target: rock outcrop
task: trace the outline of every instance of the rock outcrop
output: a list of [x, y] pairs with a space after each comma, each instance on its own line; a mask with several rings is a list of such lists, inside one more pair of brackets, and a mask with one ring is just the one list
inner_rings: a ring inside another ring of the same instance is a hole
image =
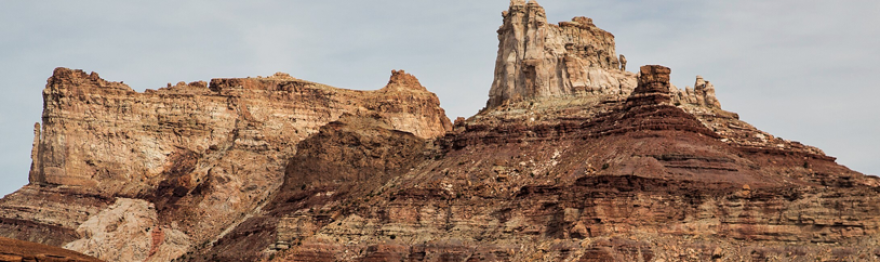
[[627, 107], [630, 108], [641, 106], [650, 105], [667, 104], [671, 102], [670, 93], [670, 78], [671, 70], [666, 67], [654, 65], [640, 67], [639, 82], [637, 87], [627, 99]]
[[635, 74], [622, 70], [615, 49], [614, 35], [597, 27], [590, 18], [577, 17], [567, 22], [561, 22], [557, 25], [547, 23], [545, 10], [536, 1], [512, 0], [509, 10], [503, 13], [504, 23], [498, 30], [499, 46], [494, 78], [486, 108], [491, 108], [505, 104], [547, 98], [567, 96], [581, 96], [598, 93], [613, 94], [629, 93], [636, 85]]
[[[318, 132], [320, 128], [344, 115], [364, 116], [383, 120], [393, 130], [410, 133], [423, 139], [441, 136], [451, 129], [451, 124], [440, 107], [438, 98], [423, 87], [416, 78], [402, 71], [393, 71], [388, 86], [376, 91], [360, 91], [340, 89], [296, 79], [282, 73], [266, 78], [216, 79], [206, 82], [179, 83], [165, 88], [138, 93], [123, 83], [105, 81], [95, 73], [59, 68], [48, 81], [44, 94], [43, 123], [36, 128], [30, 185], [0, 201], [0, 231], [5, 235], [42, 243], [61, 245], [113, 261], [138, 260], [167, 261], [202, 243], [209, 242], [259, 208], [281, 185], [287, 160], [295, 154], [297, 143]], [[139, 215], [113, 230], [105, 229], [107, 217]], [[161, 247], [150, 247], [150, 231], [161, 229], [165, 232]], [[149, 257], [150, 249], [160, 250], [161, 256]]]
[[625, 58], [615, 59], [613, 36], [583, 17], [555, 25], [547, 25], [544, 10], [534, 1], [513, 0], [499, 32], [499, 57], [487, 107], [472, 117], [449, 122], [435, 97], [411, 75], [395, 70], [387, 86], [377, 91], [347, 91], [297, 79], [281, 72], [267, 78], [226, 79], [170, 85], [160, 90], [138, 93], [121, 83], [103, 81], [97, 74], [58, 68], [46, 87], [44, 121], [35, 130], [31, 184], [0, 200], [0, 235], [64, 247], [113, 261], [880, 261], [880, 204], [880, 179], [849, 170], [816, 148], [772, 136], [739, 119], [738, 115], [721, 109], [712, 84], [698, 77], [694, 89], [679, 90], [670, 84], [672, 69], [657, 65], [642, 66], [637, 74], [625, 71]]
[[17, 262], [34, 261], [57, 262], [99, 262], [102, 261], [82, 254], [56, 247], [28, 242], [24, 241], [0, 237], [0, 262]]
[[714, 85], [710, 82], [704, 80], [702, 76], [697, 76], [694, 88], [686, 87], [685, 90], [680, 90], [673, 88], [672, 93], [673, 102], [677, 104], [685, 104], [708, 107], [715, 108], [721, 108], [720, 101], [716, 98]]

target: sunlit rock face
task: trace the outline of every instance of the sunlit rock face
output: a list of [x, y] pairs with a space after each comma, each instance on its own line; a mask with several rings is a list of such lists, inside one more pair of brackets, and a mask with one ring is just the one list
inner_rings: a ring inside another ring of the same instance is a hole
[[[281, 185], [286, 164], [296, 151], [297, 143], [318, 132], [319, 128], [345, 115], [375, 118], [387, 123], [388, 128], [426, 139], [444, 135], [452, 127], [437, 97], [420, 84], [415, 77], [402, 71], [394, 71], [387, 86], [375, 91], [346, 90], [297, 79], [281, 72], [269, 77], [230, 79], [215, 79], [210, 82], [182, 83], [140, 93], [120, 82], [108, 82], [95, 74], [59, 67], [49, 79], [44, 92], [43, 122], [36, 125], [29, 185], [0, 201], [0, 231], [9, 236], [66, 247], [112, 261], [152, 259], [158, 261], [183, 254], [198, 244], [209, 242], [264, 203]], [[104, 232], [104, 220], [95, 218], [123, 212], [129, 214], [142, 213], [133, 225], [144, 227], [134, 231], [121, 229]], [[165, 232], [161, 236], [170, 241], [153, 241], [149, 232]], [[125, 244], [143, 243], [143, 247], [130, 250], [122, 248]]]
[[505, 104], [551, 97], [570, 96], [587, 96], [600, 93], [609, 94], [621, 94], [630, 92], [637, 84], [635, 74], [623, 70], [615, 50], [614, 35], [597, 27], [590, 18], [576, 17], [570, 21], [557, 24], [548, 24], [544, 8], [533, 1], [526, 3], [520, 0], [511, 2], [509, 10], [503, 13], [504, 23], [498, 30], [499, 46], [494, 78], [487, 107], [494, 107]]

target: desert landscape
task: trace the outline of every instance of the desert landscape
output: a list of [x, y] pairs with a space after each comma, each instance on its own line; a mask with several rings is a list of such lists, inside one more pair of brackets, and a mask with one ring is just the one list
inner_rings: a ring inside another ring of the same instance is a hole
[[[817, 147], [777, 137], [740, 119], [737, 113], [724, 110], [711, 78], [675, 75], [675, 69], [660, 65], [632, 65], [616, 48], [615, 36], [584, 16], [555, 24], [548, 23], [545, 9], [535, 1], [513, 0], [502, 16], [494, 74], [485, 107], [471, 117], [449, 120], [438, 96], [405, 70], [393, 70], [386, 85], [373, 91], [344, 89], [297, 78], [281, 72], [266, 76], [182, 82], [140, 92], [127, 85], [81, 69], [55, 68], [43, 89], [42, 121], [34, 125], [29, 184], [0, 200], [0, 261], [657, 261], [880, 261], [880, 179], [848, 169]], [[693, 79], [693, 86], [677, 87], [670, 82], [672, 77]]]

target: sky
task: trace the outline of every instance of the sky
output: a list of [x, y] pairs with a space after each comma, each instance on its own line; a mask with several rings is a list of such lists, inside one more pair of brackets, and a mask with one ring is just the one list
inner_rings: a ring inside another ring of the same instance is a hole
[[[56, 66], [95, 71], [109, 81], [123, 81], [136, 90], [156, 89], [172, 83], [233, 77], [264, 76], [281, 71], [301, 79], [352, 89], [373, 90], [386, 85], [392, 69], [404, 69], [418, 77], [424, 86], [436, 93], [450, 118], [472, 116], [485, 105], [492, 80], [498, 43], [496, 32], [509, 0], [475, 1], [471, 0], [267, 1], [77, 1], [48, 0], [44, 1], [0, 1], [0, 138], [0, 197], [27, 184], [34, 123], [40, 121], [42, 106], [41, 92]], [[648, 63], [672, 67], [672, 83], [680, 88], [691, 85], [699, 74], [714, 84], [723, 109], [739, 113], [742, 119], [776, 136], [819, 147], [842, 164], [866, 174], [880, 174], [880, 87], [874, 77], [880, 74], [880, 1], [756, 0], [726, 1], [654, 0], [615, 1], [595, 0], [540, 0], [551, 23], [570, 20], [574, 16], [590, 16], [598, 26], [615, 34], [618, 52], [626, 55], [630, 71]]]

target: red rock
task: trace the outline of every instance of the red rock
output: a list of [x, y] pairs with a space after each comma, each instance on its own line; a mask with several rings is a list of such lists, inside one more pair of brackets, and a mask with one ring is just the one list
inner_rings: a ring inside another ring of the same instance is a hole
[[44, 122], [36, 128], [30, 185], [0, 200], [0, 231], [2, 235], [80, 250], [108, 260], [271, 261], [685, 261], [806, 260], [869, 261], [878, 259], [875, 237], [880, 231], [880, 209], [875, 206], [880, 180], [848, 169], [816, 148], [777, 138], [740, 120], [737, 114], [721, 110], [710, 83], [698, 78], [695, 88], [680, 91], [670, 84], [671, 69], [659, 65], [642, 66], [638, 74], [621, 71], [617, 65], [613, 35], [596, 27], [592, 20], [583, 16], [557, 25], [547, 24], [544, 9], [534, 1], [513, 0], [499, 31], [499, 57], [487, 107], [472, 117], [449, 123], [436, 97], [405, 71], [394, 71], [386, 87], [376, 91], [345, 90], [296, 79], [280, 72], [265, 78], [222, 79], [179, 84], [144, 93], [79, 70], [57, 68], [45, 91]]
[[58, 262], [100, 262], [100, 260], [75, 252], [56, 247], [7, 238], [0, 236], [0, 261], [7, 262], [37, 261]]
[[633, 108], [632, 107], [652, 105], [668, 104], [671, 101], [669, 88], [670, 86], [669, 82], [671, 70], [666, 67], [654, 65], [649, 65], [647, 66], [642, 66], [640, 70], [639, 83], [638, 85], [627, 100], [627, 107]]

